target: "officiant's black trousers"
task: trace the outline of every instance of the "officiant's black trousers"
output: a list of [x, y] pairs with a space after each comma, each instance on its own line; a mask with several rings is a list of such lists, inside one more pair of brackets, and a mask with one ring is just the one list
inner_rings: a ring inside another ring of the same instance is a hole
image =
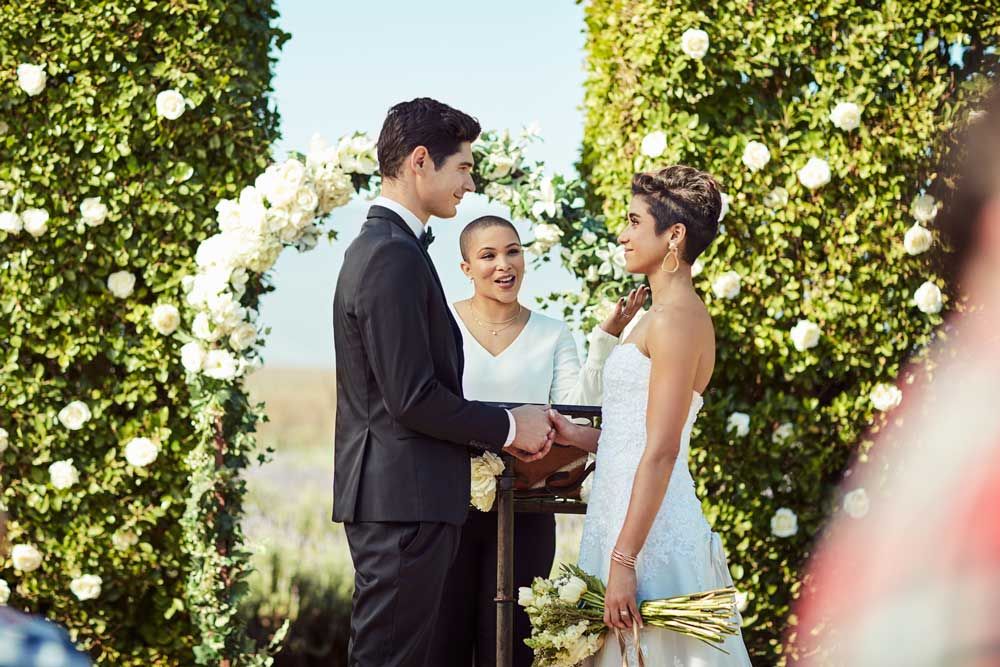
[[439, 667], [428, 655], [446, 579], [459, 546], [461, 526], [434, 522], [362, 522], [344, 524], [355, 569], [355, 583], [348, 653], [348, 667]]
[[[458, 554], [448, 576], [438, 622], [435, 631], [428, 665], [435, 667], [496, 667], [496, 590], [497, 514], [471, 510], [463, 527]], [[514, 523], [513, 581], [515, 598], [519, 587], [530, 586], [535, 576], [548, 577], [553, 563], [556, 542], [555, 517], [551, 514], [517, 513]], [[532, 651], [523, 641], [530, 636], [530, 622], [524, 608], [514, 605], [513, 667], [530, 667], [533, 658]]]

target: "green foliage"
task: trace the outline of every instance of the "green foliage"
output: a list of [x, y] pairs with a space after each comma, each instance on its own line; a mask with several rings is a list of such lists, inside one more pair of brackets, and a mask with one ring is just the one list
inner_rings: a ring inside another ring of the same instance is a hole
[[[790, 606], [802, 586], [802, 565], [818, 532], [842, 500], [834, 491], [865, 432], [886, 422], [868, 400], [873, 384], [895, 380], [905, 360], [926, 347], [943, 316], [919, 311], [912, 295], [927, 280], [945, 290], [946, 310], [954, 300], [952, 289], [935, 276], [935, 251], [910, 257], [901, 240], [913, 221], [909, 205], [915, 196], [934, 185], [940, 150], [956, 125], [965, 122], [986, 77], [977, 74], [996, 65], [1000, 18], [988, 3], [956, 1], [862, 3], [832, 0], [712, 1], [594, 0], [586, 8], [588, 67], [585, 102], [586, 122], [581, 171], [591, 188], [590, 203], [603, 210], [613, 233], [624, 224], [632, 172], [682, 162], [715, 174], [732, 200], [722, 234], [702, 258], [705, 269], [696, 282], [716, 323], [718, 363], [693, 453], [694, 475], [711, 520], [726, 542], [737, 587], [750, 593], [744, 634], [760, 665], [781, 661], [795, 641], [782, 642], [791, 625]], [[810, 192], [795, 177], [811, 155], [829, 161], [832, 182]], [[819, 345], [801, 352], [793, 347], [789, 332], [799, 319], [812, 320], [823, 330]], [[836, 128], [828, 118], [839, 102], [854, 102], [862, 108], [860, 128], [850, 131]], [[798, 514], [798, 534], [784, 539], [771, 535], [770, 518], [780, 506]], [[681, 51], [681, 35], [690, 28], [707, 31], [711, 45], [702, 60]], [[713, 295], [710, 284], [727, 270], [739, 273], [742, 290], [730, 301]], [[772, 157], [764, 168], [753, 173], [740, 160], [749, 141], [764, 142]], [[641, 140], [654, 130], [666, 133], [666, 149], [655, 160], [641, 153]], [[750, 414], [750, 435], [742, 439], [725, 430], [728, 416], [735, 410]], [[769, 208], [764, 199], [778, 185], [788, 190], [788, 205]], [[773, 437], [777, 427], [789, 421], [795, 430], [788, 440]], [[951, 62], [950, 47], [965, 46], [964, 63]]]
[[[0, 5], [0, 186], [0, 212], [42, 208], [50, 214], [47, 231], [39, 236], [0, 232], [0, 328], [6, 345], [0, 353], [0, 426], [9, 431], [10, 445], [2, 454], [3, 499], [10, 516], [10, 543], [35, 545], [45, 558], [39, 570], [19, 573], [7, 558], [1, 575], [10, 585], [12, 606], [43, 614], [64, 625], [101, 665], [191, 665], [213, 611], [224, 607], [215, 590], [202, 591], [195, 585], [209, 565], [193, 551], [195, 542], [226, 547], [239, 570], [238, 537], [224, 517], [188, 502], [204, 480], [192, 475], [189, 453], [198, 448], [189, 389], [178, 357], [179, 339], [158, 333], [149, 322], [155, 304], [182, 305], [181, 275], [191, 272], [193, 251], [214, 225], [214, 206], [220, 198], [233, 196], [267, 164], [269, 148], [277, 136], [278, 115], [268, 106], [273, 52], [287, 37], [271, 25], [276, 16], [270, 0], [141, 2], [28, 0]], [[123, 445], [139, 435], [159, 443], [158, 458], [144, 469], [126, 464]], [[158, 117], [155, 102], [158, 92], [175, 88], [188, 100], [188, 108], [177, 121]], [[48, 77], [45, 90], [31, 97], [18, 86], [17, 69], [22, 62], [44, 66]], [[67, 430], [55, 415], [74, 399], [87, 403], [93, 417], [78, 431]], [[67, 490], [53, 489], [47, 469], [51, 462], [72, 459], [81, 479]], [[70, 591], [69, 581], [81, 574], [98, 574], [103, 581], [100, 597], [80, 602]], [[81, 221], [80, 202], [98, 196], [109, 210], [104, 224], [92, 227]], [[138, 277], [132, 295], [115, 298], [105, 284], [110, 274], [125, 269]], [[138, 536], [136, 545], [116, 547], [112, 537], [125, 531]], [[235, 659], [240, 649], [230, 643], [223, 652]], [[198, 653], [218, 661], [219, 650]], [[236, 577], [230, 595], [240, 594]]]

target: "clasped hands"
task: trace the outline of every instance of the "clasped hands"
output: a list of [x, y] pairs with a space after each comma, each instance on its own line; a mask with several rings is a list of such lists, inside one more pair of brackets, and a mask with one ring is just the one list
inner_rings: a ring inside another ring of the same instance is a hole
[[575, 425], [549, 406], [524, 405], [510, 411], [516, 423], [515, 438], [503, 451], [525, 462], [530, 462], [545, 458], [554, 443], [572, 445], [572, 430]]

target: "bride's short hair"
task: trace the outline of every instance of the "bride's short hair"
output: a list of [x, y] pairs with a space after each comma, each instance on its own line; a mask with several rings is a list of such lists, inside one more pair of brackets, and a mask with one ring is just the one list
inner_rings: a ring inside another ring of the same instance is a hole
[[686, 228], [686, 238], [683, 255], [684, 262], [692, 263], [706, 249], [717, 235], [722, 202], [718, 184], [711, 175], [689, 166], [674, 165], [652, 172], [636, 173], [633, 177], [631, 187], [632, 194], [644, 196], [655, 222], [656, 234], [662, 234], [675, 224], [684, 224]]
[[506, 227], [513, 231], [520, 243], [520, 236], [515, 226], [508, 220], [502, 217], [493, 215], [484, 215], [473, 220], [464, 227], [460, 235], [460, 250], [463, 260], [468, 261], [471, 251], [470, 245], [472, 237], [477, 231], [498, 226]]

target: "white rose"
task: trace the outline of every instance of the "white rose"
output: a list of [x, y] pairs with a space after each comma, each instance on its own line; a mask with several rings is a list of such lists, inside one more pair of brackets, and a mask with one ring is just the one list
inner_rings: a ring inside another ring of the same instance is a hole
[[70, 584], [70, 590], [81, 601], [96, 599], [101, 594], [102, 578], [97, 575], [83, 575], [73, 579]]
[[471, 459], [471, 490], [470, 501], [472, 505], [481, 511], [489, 511], [493, 505], [495, 497], [496, 481], [496, 476], [502, 474], [504, 466], [501, 458], [492, 452], [486, 452], [479, 456]]
[[207, 352], [203, 365], [202, 372], [209, 377], [220, 380], [226, 381], [231, 380], [236, 377], [238, 368], [237, 361], [235, 357], [226, 350], [218, 349], [214, 349]]
[[23, 229], [22, 221], [19, 215], [11, 211], [0, 212], [0, 230], [8, 233], [9, 234], [17, 234]]
[[100, 197], [85, 198], [81, 204], [80, 209], [83, 220], [87, 225], [92, 227], [100, 225], [105, 221], [108, 214], [108, 209], [106, 205], [102, 203]]
[[926, 314], [935, 314], [940, 312], [943, 306], [942, 293], [939, 287], [933, 283], [928, 281], [923, 283], [914, 294], [914, 301], [920, 311]]
[[129, 441], [125, 448], [124, 454], [127, 461], [130, 465], [139, 468], [145, 467], [155, 461], [158, 455], [159, 448], [158, 445], [148, 438], [142, 437], [136, 437]]
[[49, 215], [45, 209], [29, 208], [23, 211], [21, 215], [24, 230], [30, 234], [36, 239], [46, 232]]
[[742, 157], [742, 161], [746, 167], [752, 171], [758, 171], [764, 167], [769, 161], [771, 156], [769, 150], [765, 144], [757, 141], [751, 141], [746, 146]]
[[789, 198], [789, 193], [784, 187], [778, 186], [773, 189], [764, 197], [763, 202], [766, 206], [773, 209], [782, 208], [787, 205]]
[[[720, 213], [717, 221], [721, 222], [725, 218], [728, 212], [730, 207], [730, 203], [731, 199], [729, 195], [725, 193], [720, 193], [721, 204]], [[720, 225], [720, 233], [724, 233], [724, 228]]]
[[534, 605], [535, 601], [534, 593], [530, 587], [519, 587], [518, 592], [518, 606], [527, 607]]
[[0, 606], [4, 606], [8, 603], [10, 595], [10, 588], [8, 584], [4, 579], [0, 579]]
[[124, 529], [115, 533], [112, 537], [112, 543], [116, 549], [122, 550], [126, 550], [138, 543], [138, 536], [133, 530], [124, 530]]
[[126, 271], [121, 271], [111, 274], [108, 278], [107, 285], [112, 294], [119, 299], [124, 299], [129, 297], [133, 292], [136, 280], [136, 276], [130, 272]]
[[815, 157], [810, 157], [805, 166], [798, 170], [797, 175], [800, 182], [803, 186], [809, 189], [816, 189], [830, 182], [831, 178], [831, 173], [829, 165], [825, 160]]
[[771, 531], [774, 536], [781, 538], [785, 538], [795, 535], [798, 531], [797, 516], [791, 509], [785, 508], [781, 508], [776, 511], [771, 520]]
[[206, 352], [203, 346], [196, 342], [190, 342], [181, 347], [181, 359], [183, 367], [189, 372], [201, 372], [206, 356]]
[[27, 544], [19, 544], [14, 546], [11, 552], [11, 556], [14, 568], [19, 571], [24, 572], [30, 572], [38, 569], [42, 562], [42, 555], [33, 545]]
[[508, 176], [513, 170], [516, 164], [516, 160], [509, 155], [497, 154], [489, 156], [484, 175], [490, 179], [499, 179]]
[[933, 237], [930, 231], [916, 223], [904, 234], [904, 248], [909, 255], [918, 255], [928, 251], [933, 242]]
[[47, 78], [46, 70], [42, 66], [24, 63], [18, 66], [17, 71], [18, 82], [23, 91], [30, 96], [35, 96], [42, 92], [46, 86]]
[[244, 322], [236, 327], [231, 333], [229, 337], [230, 346], [237, 351], [241, 351], [255, 344], [257, 340], [258, 333], [256, 328], [252, 323]]
[[202, 312], [197, 314], [192, 324], [192, 332], [194, 336], [207, 342], [213, 342], [219, 339], [221, 332], [212, 325], [211, 319], [208, 313]]
[[729, 271], [716, 278], [712, 285], [712, 289], [717, 298], [732, 299], [739, 295], [741, 287], [741, 282], [740, 275], [734, 271]]
[[177, 329], [180, 323], [180, 315], [178, 310], [174, 305], [168, 304], [158, 304], [152, 312], [150, 321], [153, 328], [163, 335], [170, 335]]
[[696, 277], [702, 273], [704, 269], [704, 265], [700, 259], [696, 259], [692, 266], [692, 272], [691, 270], [692, 277]]
[[167, 89], [158, 94], [155, 101], [156, 110], [158, 115], [168, 120], [175, 120], [181, 116], [184, 112], [186, 103], [185, 99], [178, 91], [171, 89]]
[[681, 48], [684, 53], [691, 58], [700, 59], [704, 57], [707, 53], [709, 48], [709, 36], [704, 30], [696, 29], [688, 29], [683, 34], [681, 38]]
[[789, 422], [785, 422], [776, 429], [772, 435], [772, 442], [779, 444], [788, 440], [794, 433], [794, 425]]
[[76, 484], [79, 480], [79, 474], [73, 463], [71, 458], [66, 460], [58, 461], [51, 464], [48, 469], [52, 486], [58, 490], [64, 490]]
[[646, 156], [652, 158], [660, 157], [665, 151], [667, 144], [665, 132], [657, 130], [648, 134], [642, 139], [641, 146], [641, 153]]
[[580, 598], [587, 590], [587, 585], [583, 580], [575, 576], [570, 576], [567, 582], [563, 584], [559, 587], [559, 599], [568, 604], [576, 604]]
[[557, 225], [543, 223], [533, 226], [532, 230], [534, 234], [536, 242], [548, 248], [558, 243], [563, 235], [562, 231]]
[[586, 230], [581, 233], [581, 240], [587, 245], [592, 245], [596, 243], [598, 239], [597, 234], [590, 230]]
[[91, 412], [86, 404], [81, 401], [73, 401], [60, 410], [57, 417], [64, 427], [70, 430], [79, 430], [92, 417]]
[[7, 430], [1, 427], [0, 428], [0, 452], [4, 451], [8, 448], [9, 444], [9, 435]]
[[315, 189], [311, 186], [305, 185], [300, 187], [295, 196], [294, 203], [295, 207], [311, 216], [315, 211], [320, 201]]
[[846, 513], [851, 517], [855, 519], [860, 519], [868, 514], [870, 507], [870, 501], [864, 488], [858, 488], [846, 494], [843, 500], [843, 507]]
[[744, 437], [749, 434], [750, 418], [748, 414], [741, 412], [734, 412], [728, 417], [726, 432], [732, 431], [736, 432], [737, 437]]
[[881, 383], [874, 387], [870, 393], [869, 397], [874, 407], [878, 410], [884, 412], [891, 410], [900, 405], [903, 397], [903, 392], [893, 384]]
[[933, 196], [927, 194], [923, 194], [915, 197], [911, 205], [911, 213], [916, 220], [921, 223], [929, 223], [935, 219], [938, 209], [938, 204]]
[[799, 320], [790, 332], [793, 344], [796, 350], [803, 351], [817, 346], [821, 335], [821, 329], [813, 322], [806, 320]]
[[832, 124], [839, 129], [846, 131], [851, 131], [857, 128], [860, 124], [861, 110], [857, 104], [849, 102], [839, 102], [833, 109], [829, 118]]

